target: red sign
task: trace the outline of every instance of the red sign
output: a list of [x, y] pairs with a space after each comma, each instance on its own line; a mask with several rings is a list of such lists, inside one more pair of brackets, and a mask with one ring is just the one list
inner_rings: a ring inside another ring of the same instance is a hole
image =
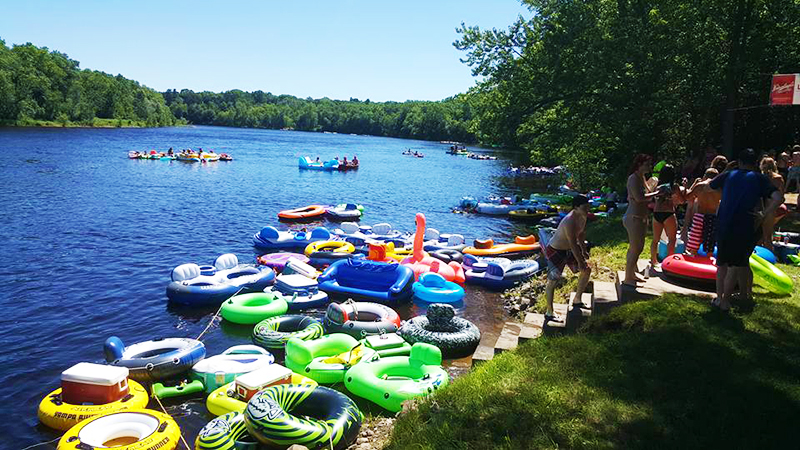
[[800, 91], [798, 91], [800, 84], [797, 74], [775, 74], [772, 79], [772, 85], [770, 99], [770, 105], [785, 105], [800, 104]]

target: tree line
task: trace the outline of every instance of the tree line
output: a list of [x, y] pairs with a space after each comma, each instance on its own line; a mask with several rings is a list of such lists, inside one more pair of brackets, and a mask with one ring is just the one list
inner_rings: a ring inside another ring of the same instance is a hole
[[352, 98], [347, 101], [309, 98], [302, 99], [289, 95], [275, 95], [261, 91], [249, 92], [234, 90], [221, 93], [167, 90], [164, 94], [165, 100], [175, 117], [196, 124], [241, 127], [348, 133], [430, 140], [445, 140], [474, 141], [474, 136], [469, 129], [472, 116], [472, 106], [467, 96], [459, 95], [442, 101], [372, 102], [368, 100], [362, 101]]
[[179, 123], [166, 105], [162, 94], [119, 75], [115, 76], [98, 71], [79, 69], [79, 62], [71, 59], [66, 54], [27, 44], [8, 47], [0, 39], [0, 123], [14, 125], [35, 125], [45, 121], [64, 125], [73, 123], [91, 125], [98, 119], [106, 119], [106, 123], [122, 125], [153, 126], [167, 126]]

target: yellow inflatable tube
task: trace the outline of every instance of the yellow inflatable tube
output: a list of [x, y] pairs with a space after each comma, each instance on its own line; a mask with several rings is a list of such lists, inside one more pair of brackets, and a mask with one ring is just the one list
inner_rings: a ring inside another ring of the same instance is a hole
[[56, 389], [44, 398], [40, 403], [38, 411], [38, 418], [46, 426], [59, 430], [67, 430], [84, 420], [100, 414], [147, 407], [146, 406], [149, 400], [148, 393], [142, 385], [132, 380], [128, 380], [129, 394], [116, 402], [98, 405], [76, 405], [64, 403], [61, 399], [61, 388]]
[[[208, 397], [206, 403], [207, 409], [212, 415], [219, 416], [232, 412], [243, 412], [247, 406], [247, 402], [243, 401], [236, 397], [233, 386], [235, 382], [231, 382], [213, 391]], [[292, 373], [291, 380], [291, 384], [304, 384], [314, 386], [318, 384], [316, 381], [296, 373]]]
[[323, 252], [346, 253], [350, 254], [355, 252], [355, 246], [351, 243], [343, 241], [318, 241], [310, 243], [305, 249], [304, 252], [306, 256], [310, 256], [314, 253], [319, 252]]
[[144, 409], [132, 409], [105, 413], [84, 420], [69, 429], [60, 440], [57, 447], [58, 450], [90, 449], [97, 448], [113, 448], [117, 450], [143, 450], [147, 449], [170, 450], [177, 448], [180, 437], [180, 431], [178, 425], [169, 415], [156, 411]]

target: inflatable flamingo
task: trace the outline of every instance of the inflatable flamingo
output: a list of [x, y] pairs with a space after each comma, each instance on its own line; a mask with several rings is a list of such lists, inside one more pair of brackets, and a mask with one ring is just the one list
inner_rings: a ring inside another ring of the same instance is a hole
[[417, 280], [422, 273], [431, 272], [437, 273], [442, 276], [447, 280], [462, 284], [465, 282], [465, 275], [461, 264], [453, 261], [447, 264], [440, 260], [432, 257], [423, 252], [423, 246], [426, 224], [426, 217], [421, 213], [416, 213], [416, 230], [413, 249], [413, 256], [404, 259], [401, 264], [407, 266], [412, 269]]

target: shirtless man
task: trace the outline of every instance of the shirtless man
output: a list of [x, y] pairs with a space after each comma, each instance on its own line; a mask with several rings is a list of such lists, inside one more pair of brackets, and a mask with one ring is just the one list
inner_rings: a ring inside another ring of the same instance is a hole
[[589, 255], [585, 243], [585, 229], [587, 217], [590, 207], [586, 196], [579, 195], [572, 198], [572, 205], [573, 209], [559, 224], [557, 229], [544, 250], [548, 265], [548, 279], [546, 287], [547, 310], [545, 314], [545, 319], [559, 322], [563, 320], [555, 315], [553, 309], [553, 298], [556, 285], [561, 278], [564, 267], [569, 266], [571, 271], [579, 275], [575, 299], [573, 299], [573, 305], [581, 307], [581, 297], [588, 283], [591, 271], [588, 262]]
[[705, 173], [703, 179], [695, 183], [686, 194], [687, 201], [691, 202], [687, 212], [686, 223], [691, 217], [691, 230], [686, 245], [687, 252], [694, 257], [702, 243], [705, 252], [712, 252], [716, 244], [715, 231], [716, 214], [722, 195], [721, 191], [717, 191], [710, 188], [709, 183], [719, 174], [715, 168], [708, 168]]

